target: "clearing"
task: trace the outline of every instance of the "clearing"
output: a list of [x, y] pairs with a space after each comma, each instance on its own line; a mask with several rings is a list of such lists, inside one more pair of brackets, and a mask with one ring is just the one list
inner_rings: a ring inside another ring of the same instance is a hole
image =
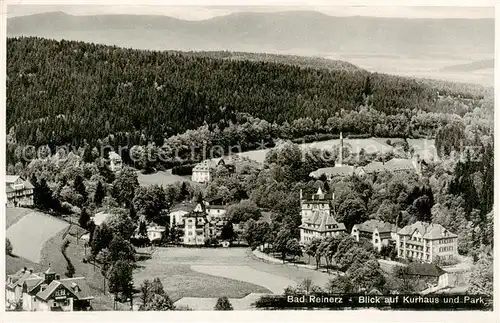
[[44, 245], [49, 239], [69, 226], [67, 222], [45, 214], [40, 212], [29, 210], [29, 213], [24, 210], [17, 210], [14, 208], [7, 208], [6, 212], [7, 216], [7, 223], [11, 225], [6, 229], [6, 237], [11, 241], [13, 248], [13, 253], [17, 256], [28, 260], [35, 263], [39, 263], [41, 251]]
[[137, 172], [139, 184], [143, 186], [147, 186], [156, 184], [157, 185], [161, 185], [165, 186], [169, 184], [173, 184], [177, 182], [182, 182], [184, 181], [191, 182], [191, 176], [181, 176], [172, 174], [172, 170], [170, 169], [166, 171], [159, 171], [155, 173], [149, 174], [142, 174], [141, 172]]

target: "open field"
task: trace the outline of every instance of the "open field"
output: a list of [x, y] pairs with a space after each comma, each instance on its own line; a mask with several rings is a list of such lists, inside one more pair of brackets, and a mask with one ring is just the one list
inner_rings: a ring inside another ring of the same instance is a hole
[[[69, 224], [64, 221], [40, 212], [32, 211], [21, 217], [18, 214], [23, 212], [21, 211], [12, 210], [14, 217], [17, 221], [9, 226], [6, 232], [6, 236], [11, 242], [13, 246], [13, 252], [15, 255], [36, 263], [40, 262], [40, 253], [45, 243], [53, 236], [67, 228]], [[8, 219], [11, 212], [7, 207], [7, 217]]]
[[324, 286], [331, 277], [327, 274], [307, 269], [286, 265], [268, 264], [254, 257], [248, 248], [219, 248], [215, 249], [203, 248], [158, 248], [151, 259], [139, 264], [144, 267], [135, 271], [134, 278], [135, 285], [139, 286], [144, 279], [160, 278], [166, 291], [174, 301], [184, 297], [213, 298], [224, 296], [231, 298], [241, 298], [251, 293], [261, 293], [282, 292], [285, 287], [299, 283], [306, 278], [311, 278], [314, 284]]
[[140, 185], [147, 186], [156, 184], [159, 185], [164, 185], [172, 184], [176, 182], [180, 182], [185, 181], [191, 182], [191, 176], [180, 176], [172, 174], [171, 169], [166, 171], [159, 171], [155, 173], [146, 175], [141, 173], [142, 172], [137, 172]]
[[15, 208], [6, 208], [6, 228], [8, 228], [17, 222], [25, 216], [30, 213], [34, 211], [32, 210], [27, 208], [23, 208], [17, 207]]

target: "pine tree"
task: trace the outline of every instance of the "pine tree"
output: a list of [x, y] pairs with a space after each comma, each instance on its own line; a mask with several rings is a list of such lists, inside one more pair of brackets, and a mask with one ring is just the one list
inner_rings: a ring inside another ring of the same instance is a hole
[[81, 213], [79, 219], [79, 224], [81, 228], [87, 229], [88, 228], [88, 224], [90, 220], [90, 216], [86, 209], [87, 208], [82, 208]]
[[78, 174], [75, 178], [74, 183], [74, 187], [75, 191], [81, 195], [82, 195], [84, 205], [87, 201], [87, 194], [84, 182], [83, 183], [83, 178], [79, 175]]
[[98, 206], [100, 206], [106, 194], [103, 186], [101, 182], [99, 181], [97, 185], [96, 190], [94, 197], [94, 203]]

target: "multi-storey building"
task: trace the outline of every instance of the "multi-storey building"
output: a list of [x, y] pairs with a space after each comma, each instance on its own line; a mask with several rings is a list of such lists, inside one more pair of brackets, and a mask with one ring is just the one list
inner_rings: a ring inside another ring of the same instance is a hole
[[324, 194], [321, 188], [318, 188], [317, 194], [307, 195], [302, 195], [302, 189], [300, 194], [301, 214], [301, 219], [302, 223], [300, 227], [300, 241], [304, 244], [309, 242], [315, 238], [323, 238], [337, 235], [346, 230], [344, 224], [336, 221], [333, 215], [332, 204], [334, 198], [334, 194]]
[[225, 165], [225, 162], [223, 158], [217, 158], [205, 160], [195, 166], [192, 171], [192, 181], [200, 183], [207, 183], [211, 181], [212, 172], [220, 165]]
[[6, 175], [6, 194], [7, 196], [6, 203], [8, 207], [28, 206], [32, 206], [34, 202], [33, 199], [33, 192], [34, 186], [30, 182], [30, 181], [25, 179], [20, 176], [14, 175]]
[[445, 260], [458, 256], [457, 245], [458, 236], [438, 224], [431, 224], [419, 221], [411, 225], [406, 226], [397, 233], [397, 239], [396, 243], [399, 258], [410, 259], [429, 263], [438, 260]]
[[7, 276], [6, 291], [6, 304], [7, 308], [14, 309], [18, 304], [22, 304], [22, 311], [75, 311], [90, 310], [93, 297], [91, 296], [90, 289], [84, 277], [65, 278], [61, 279], [56, 273], [49, 268], [44, 273], [34, 273], [33, 270], [25, 267], [14, 274]]
[[397, 228], [395, 225], [379, 220], [371, 219], [363, 223], [354, 225], [351, 232], [351, 235], [356, 238], [357, 242], [361, 238], [365, 238], [372, 242], [374, 248], [380, 252], [382, 246], [387, 245], [397, 240]]

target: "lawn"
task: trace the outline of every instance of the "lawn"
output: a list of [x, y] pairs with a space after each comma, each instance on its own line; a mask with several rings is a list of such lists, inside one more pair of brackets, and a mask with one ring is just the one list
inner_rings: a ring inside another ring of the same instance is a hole
[[30, 261], [37, 263], [40, 261], [40, 256], [41, 250], [45, 243], [53, 236], [67, 228], [69, 224], [64, 221], [42, 213], [41, 212], [31, 211], [23, 216], [19, 215], [25, 211], [14, 211], [11, 219], [9, 215], [11, 212], [9, 209], [7, 216], [8, 222], [13, 223], [7, 228], [6, 237], [11, 241], [13, 248], [13, 254], [19, 257], [25, 258]]
[[17, 222], [25, 216], [30, 213], [34, 211], [33, 210], [26, 208], [20, 208], [18, 207], [14, 208], [8, 207], [10, 208], [6, 208], [6, 228], [8, 228]]
[[249, 248], [178, 248], [158, 248], [152, 258], [140, 263], [143, 268], [136, 270], [133, 278], [137, 287], [145, 279], [153, 279], [158, 276], [163, 284], [165, 289], [174, 301], [184, 297], [215, 297], [226, 296], [230, 298], [241, 298], [250, 293], [266, 293], [275, 292], [288, 285], [301, 282], [306, 278], [311, 278], [314, 284], [325, 286], [331, 276], [320, 272], [291, 265], [280, 265], [266, 263], [254, 257]]
[[166, 171], [159, 171], [155, 173], [149, 174], [142, 174], [141, 172], [137, 172], [138, 178], [140, 185], [147, 186], [156, 184], [165, 186], [169, 184], [173, 184], [180, 181], [180, 182], [184, 181], [191, 182], [191, 176], [181, 176], [172, 174], [170, 169]]

